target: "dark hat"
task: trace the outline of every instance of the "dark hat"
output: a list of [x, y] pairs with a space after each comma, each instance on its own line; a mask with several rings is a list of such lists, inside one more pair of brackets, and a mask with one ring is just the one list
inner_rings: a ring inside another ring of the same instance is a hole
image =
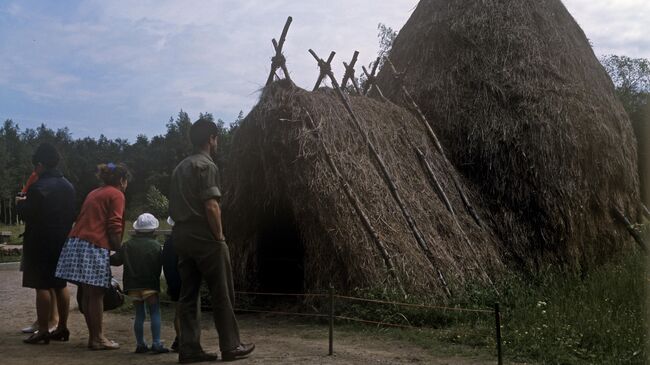
[[53, 168], [57, 166], [60, 160], [60, 155], [54, 146], [48, 143], [41, 143], [37, 148], [32, 157], [32, 162], [34, 166], [38, 165], [40, 163], [45, 166], [49, 168]]

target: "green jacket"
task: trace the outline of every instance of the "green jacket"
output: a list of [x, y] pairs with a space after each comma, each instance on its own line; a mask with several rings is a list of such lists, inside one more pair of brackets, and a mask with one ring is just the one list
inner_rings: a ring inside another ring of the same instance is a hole
[[121, 249], [111, 256], [110, 261], [111, 265], [117, 266], [124, 265], [123, 276], [123, 285], [125, 291], [132, 290], [141, 290], [146, 289], [160, 291], [160, 280], [162, 264], [161, 251], [161, 247], [160, 243], [150, 236], [136, 234], [128, 241], [124, 243]]

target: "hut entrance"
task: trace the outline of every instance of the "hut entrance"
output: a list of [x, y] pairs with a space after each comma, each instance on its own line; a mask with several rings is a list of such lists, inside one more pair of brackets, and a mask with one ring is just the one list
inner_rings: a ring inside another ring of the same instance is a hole
[[267, 219], [259, 231], [258, 246], [258, 277], [260, 290], [264, 292], [299, 293], [304, 291], [304, 247], [300, 233], [291, 210], [286, 205], [265, 215]]

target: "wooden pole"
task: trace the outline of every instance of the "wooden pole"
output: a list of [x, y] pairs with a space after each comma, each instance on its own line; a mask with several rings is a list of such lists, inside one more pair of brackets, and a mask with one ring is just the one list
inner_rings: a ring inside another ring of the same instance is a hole
[[358, 84], [356, 80], [354, 67], [358, 59], [359, 52], [355, 51], [349, 65], [345, 62], [343, 62], [345, 69], [345, 73], [343, 79], [341, 83], [341, 88], [346, 89], [348, 80], [350, 80], [357, 94], [361, 94]]
[[[425, 128], [430, 139], [442, 157], [445, 163], [449, 166], [453, 166], [448, 159], [440, 142], [427, 119], [407, 90], [401, 80], [402, 74], [397, 72], [396, 68], [386, 56], [385, 61], [390, 66], [395, 78], [400, 79], [401, 90], [407, 102], [416, 113], [416, 115]], [[478, 261], [478, 257], [474, 246], [467, 237], [455, 216], [454, 217], [456, 222], [464, 236], [466, 242], [474, 257], [474, 261], [477, 268], [486, 279], [492, 286], [496, 293], [499, 293], [491, 278]], [[469, 209], [471, 206], [464, 192], [461, 188], [456, 176], [452, 174], [452, 178], [464, 202], [467, 202], [466, 207], [478, 223], [479, 222], [478, 217], [473, 209]]]
[[501, 328], [500, 307], [499, 303], [495, 303], [494, 308], [495, 313], [496, 333], [496, 343], [497, 349], [498, 365], [502, 365], [503, 364], [502, 353], [502, 347]]
[[272, 59], [272, 64], [271, 68], [266, 84], [267, 86], [273, 82], [274, 76], [278, 68], [282, 69], [284, 73], [286, 78], [290, 80], [290, 76], [286, 67], [286, 61], [282, 51], [283, 46], [285, 42], [288, 31], [292, 21], [292, 17], [289, 16], [286, 22], [281, 35], [279, 43], [274, 39], [272, 39], [272, 43], [275, 51], [275, 55]]
[[437, 260], [430, 249], [429, 245], [425, 240], [418, 228], [415, 221], [410, 214], [404, 203], [392, 178], [389, 173], [383, 160], [365, 132], [358, 118], [352, 109], [347, 99], [341, 90], [331, 70], [326, 68], [327, 63], [318, 57], [314, 51], [310, 49], [309, 51], [321, 67], [321, 72], [326, 74], [330, 78], [333, 88], [339, 97], [357, 129], [360, 133], [372, 156], [376, 162], [380, 172], [382, 174], [391, 194], [401, 211], [418, 244], [425, 254], [432, 267], [437, 273], [440, 281], [447, 294], [451, 297], [451, 291], [442, 272], [437, 263]]
[[[332, 51], [329, 56], [326, 62], [319, 63], [320, 71], [318, 78], [314, 87], [312, 91], [316, 91], [319, 88], [321, 83], [325, 77], [332, 73], [331, 68], [331, 63], [336, 53]], [[309, 52], [313, 55], [311, 56], [317, 57], [314, 51], [310, 49]], [[338, 84], [335, 88], [339, 89]], [[332, 86], [334, 87], [334, 83]]]
[[329, 290], [329, 356], [333, 356], [333, 337], [334, 317], [334, 289], [332, 285], [330, 283]]
[[334, 161], [331, 153], [325, 143], [316, 124], [310, 114], [305, 109], [304, 111], [307, 117], [307, 123], [310, 129], [314, 131], [324, 153], [329, 167], [337, 178], [345, 194], [367, 232], [371, 238], [382, 257], [388, 273], [396, 283], [402, 294], [405, 294], [403, 286], [397, 274], [393, 263], [383, 243], [368, 217], [363, 210], [360, 202], [347, 180], [343, 176]]
[[647, 245], [643, 238], [640, 234], [634, 227], [630, 220], [626, 217], [624, 213], [617, 208], [613, 208], [612, 213], [621, 223], [625, 225], [626, 228], [631, 235], [642, 250], [647, 253]]

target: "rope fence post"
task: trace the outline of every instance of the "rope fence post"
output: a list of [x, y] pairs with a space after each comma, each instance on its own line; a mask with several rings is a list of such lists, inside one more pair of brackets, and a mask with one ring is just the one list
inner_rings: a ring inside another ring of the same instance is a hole
[[503, 364], [502, 353], [502, 347], [501, 330], [500, 305], [499, 303], [495, 303], [494, 308], [495, 317], [496, 331], [496, 342], [498, 362], [498, 365], [502, 365]]
[[334, 313], [334, 288], [330, 283], [329, 290], [329, 356], [333, 356], [333, 335]]

